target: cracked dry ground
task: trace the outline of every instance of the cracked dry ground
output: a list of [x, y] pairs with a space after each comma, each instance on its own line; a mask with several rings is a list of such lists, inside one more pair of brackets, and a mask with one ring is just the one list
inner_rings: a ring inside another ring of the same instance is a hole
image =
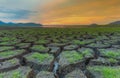
[[120, 78], [119, 71], [120, 73], [120, 28], [70, 28], [66, 29], [62, 28], [43, 28], [39, 29], [35, 28], [30, 28], [26, 29], [22, 29], [6, 30], [1, 30], [0, 33], [0, 78]]

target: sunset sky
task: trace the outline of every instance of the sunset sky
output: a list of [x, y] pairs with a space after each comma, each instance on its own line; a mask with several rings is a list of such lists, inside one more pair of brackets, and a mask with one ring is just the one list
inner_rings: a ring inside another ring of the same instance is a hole
[[107, 24], [107, 23], [120, 20], [120, 0], [0, 0], [0, 20], [6, 22], [31, 22], [40, 23], [44, 25], [62, 25], [60, 24], [64, 25], [68, 25], [73, 24], [71, 25], [78, 24], [90, 24], [94, 23], [101, 24]]

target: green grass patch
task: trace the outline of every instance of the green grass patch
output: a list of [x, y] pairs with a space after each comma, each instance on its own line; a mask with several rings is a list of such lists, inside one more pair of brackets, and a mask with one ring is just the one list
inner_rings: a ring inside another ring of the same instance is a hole
[[42, 45], [35, 45], [30, 49], [41, 51], [48, 49]]
[[82, 40], [84, 41], [77, 40], [73, 40], [73, 44], [82, 45], [84, 45], [92, 42], [92, 40]]
[[39, 40], [34, 43], [38, 44], [44, 44], [48, 43], [48, 41], [44, 39], [43, 40]]
[[103, 50], [100, 50], [103, 55], [109, 57], [116, 58], [120, 58], [120, 50], [107, 50], [101, 49]]
[[107, 60], [112, 63], [117, 63], [118, 61], [116, 59], [110, 58]]
[[83, 45], [87, 43], [84, 41], [77, 40], [73, 40], [73, 43], [79, 45]]
[[27, 76], [29, 72], [31, 69], [27, 67], [25, 68], [26, 67], [22, 68], [24, 67], [14, 70], [3, 73], [0, 73], [0, 78], [27, 78]]
[[64, 51], [62, 54], [62, 56], [66, 58], [68, 61], [68, 62], [73, 63], [77, 62], [83, 59], [83, 55], [78, 53], [75, 51]]
[[29, 60], [35, 60], [40, 63], [43, 63], [45, 61], [52, 60], [53, 58], [54, 57], [48, 54], [42, 54], [35, 52], [37, 53], [32, 53], [32, 54], [25, 57]]
[[17, 43], [18, 42], [10, 41], [8, 42], [1, 42], [0, 45], [13, 45]]
[[82, 51], [82, 55], [85, 57], [93, 57], [93, 55], [90, 49], [86, 49]]
[[119, 75], [120, 71], [120, 67], [109, 67], [105, 66], [107, 67], [103, 66], [97, 66], [93, 67], [89, 67], [88, 69], [95, 72], [99, 72], [102, 76], [104, 78], [120, 78], [120, 73]]
[[18, 60], [16, 59], [12, 59], [7, 61], [10, 62], [11, 64], [15, 64], [18, 63]]
[[10, 57], [21, 53], [25, 51], [23, 50], [12, 50], [8, 51], [2, 52], [0, 54], [0, 58]]
[[2, 51], [12, 49], [15, 47], [3, 46], [5, 47], [0, 47], [0, 51]]

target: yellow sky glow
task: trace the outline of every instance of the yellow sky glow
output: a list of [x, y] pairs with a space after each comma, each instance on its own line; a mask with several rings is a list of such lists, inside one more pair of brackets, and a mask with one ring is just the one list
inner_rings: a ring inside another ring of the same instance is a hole
[[[54, 0], [49, 3], [41, 7], [40, 10], [42, 10], [42, 14], [41, 12], [36, 15], [36, 17], [31, 17], [35, 22], [39, 22], [45, 25], [53, 24], [54, 25], [60, 24], [64, 25], [64, 24], [66, 25], [75, 24], [79, 25], [77, 24], [93, 24], [91, 23], [105, 24], [113, 21], [120, 20], [120, 0], [58, 0], [56, 1]], [[39, 8], [39, 6], [36, 7]]]

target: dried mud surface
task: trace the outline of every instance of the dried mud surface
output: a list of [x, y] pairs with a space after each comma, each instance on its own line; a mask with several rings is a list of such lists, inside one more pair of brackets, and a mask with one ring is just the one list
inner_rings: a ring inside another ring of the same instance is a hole
[[[21, 29], [15, 30], [6, 30], [0, 31], [0, 75], [3, 74], [2, 78], [11, 78], [12, 72], [17, 71], [21, 73], [20, 78], [98, 78], [97, 76], [101, 77], [101, 76], [94, 74], [89, 69], [88, 71], [87, 67], [98, 66], [112, 66], [110, 67], [120, 66], [120, 32], [115, 31], [105, 32], [106, 31], [100, 32], [91, 33], [87, 32], [82, 32], [78, 30], [77, 31], [69, 30], [57, 29], [59, 30], [47, 29], [43, 29], [42, 31], [37, 29], [25, 29], [19, 30]], [[10, 75], [11, 76], [6, 76], [6, 75]]]

